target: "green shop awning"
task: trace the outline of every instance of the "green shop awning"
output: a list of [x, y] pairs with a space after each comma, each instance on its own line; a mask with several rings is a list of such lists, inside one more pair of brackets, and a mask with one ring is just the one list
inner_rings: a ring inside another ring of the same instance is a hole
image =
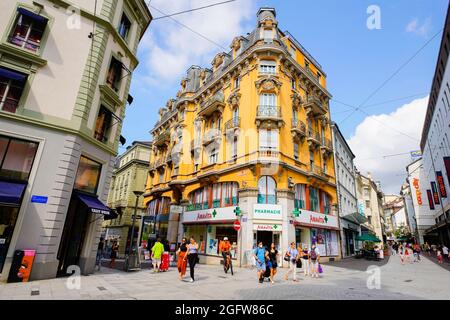
[[355, 240], [358, 241], [378, 242], [381, 242], [380, 238], [379, 240], [375, 235], [368, 233], [366, 233], [356, 237]]

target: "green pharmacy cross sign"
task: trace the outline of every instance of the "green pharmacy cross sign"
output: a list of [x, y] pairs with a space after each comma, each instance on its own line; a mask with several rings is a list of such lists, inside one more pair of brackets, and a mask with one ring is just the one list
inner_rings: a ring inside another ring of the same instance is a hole
[[237, 214], [235, 215], [239, 217], [240, 216], [242, 212], [241, 213], [240, 207], [236, 207], [234, 210], [234, 213]]
[[326, 214], [324, 218], [324, 219], [326, 223], [328, 222], [328, 218]]
[[298, 217], [301, 213], [302, 212], [297, 209], [299, 208], [294, 208], [294, 209], [293, 213], [294, 217]]
[[278, 225], [274, 225], [273, 228], [273, 229], [277, 230], [275, 229], [278, 229]]
[[217, 213], [218, 212], [214, 209], [212, 213], [214, 219], [216, 217]]

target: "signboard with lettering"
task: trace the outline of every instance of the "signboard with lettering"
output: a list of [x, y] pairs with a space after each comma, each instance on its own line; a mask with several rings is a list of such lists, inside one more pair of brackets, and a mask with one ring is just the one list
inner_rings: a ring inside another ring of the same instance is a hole
[[421, 194], [419, 183], [419, 179], [415, 178], [413, 180], [413, 185], [416, 191], [415, 190], [416, 196], [416, 200], [417, 198], [418, 205], [422, 205], [423, 204]]
[[253, 226], [253, 230], [258, 231], [266, 231], [277, 232], [282, 231], [282, 225], [280, 224], [254, 224]]
[[337, 216], [327, 215], [320, 213], [304, 210], [300, 210], [300, 213], [298, 217], [295, 217], [295, 223], [302, 225], [313, 226], [325, 228], [338, 229], [338, 221]]
[[430, 184], [431, 184], [431, 188], [434, 201], [435, 204], [440, 204], [439, 194], [438, 193], [436, 184], [433, 180]]
[[444, 181], [442, 171], [437, 171], [436, 174], [438, 187], [441, 198], [447, 198], [447, 195]]
[[183, 213], [183, 223], [192, 223], [207, 222], [222, 221], [224, 220], [232, 222], [236, 221], [236, 215], [234, 212], [235, 206], [231, 207], [219, 208], [212, 209], [208, 209], [192, 211], [188, 211]]
[[450, 184], [450, 157], [444, 157], [443, 159], [447, 174], [448, 183]]
[[32, 195], [31, 200], [32, 203], [37, 203], [46, 204], [48, 200], [48, 198], [49, 197], [45, 196]]
[[253, 219], [275, 220], [282, 220], [282, 206], [280, 205], [268, 204], [254, 204], [253, 211]]

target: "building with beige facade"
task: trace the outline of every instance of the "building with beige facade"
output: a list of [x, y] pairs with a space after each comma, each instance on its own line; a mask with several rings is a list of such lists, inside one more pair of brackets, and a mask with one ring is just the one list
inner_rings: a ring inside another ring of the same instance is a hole
[[111, 242], [117, 239], [119, 246], [119, 257], [123, 256], [129, 251], [133, 216], [137, 208], [137, 213], [134, 230], [133, 243], [139, 240], [140, 227], [146, 212], [142, 196], [138, 200], [138, 206], [136, 207], [136, 195], [132, 192], [137, 191], [144, 191], [145, 189], [149, 165], [151, 161], [151, 142], [141, 141], [134, 141], [132, 145], [128, 146], [125, 152], [116, 159], [116, 168], [113, 174], [108, 199], [108, 206], [117, 212], [117, 218], [105, 221], [102, 226], [105, 228], [105, 239]]
[[138, 64], [136, 55], [139, 42], [152, 18], [144, 0], [22, 0], [20, 1], [0, 1], [0, 109], [0, 271], [3, 282], [11, 273], [13, 280], [17, 259], [25, 252], [34, 256], [30, 280], [49, 278], [75, 271], [88, 274], [94, 271], [98, 243], [103, 219], [112, 218], [113, 214], [106, 204], [115, 159], [121, 137], [121, 130], [127, 102], [131, 102], [129, 91], [132, 73]]
[[386, 230], [383, 207], [383, 193], [380, 186], [373, 180], [371, 174], [363, 175], [357, 171], [356, 174], [356, 187], [358, 203], [358, 211], [367, 218], [367, 222], [361, 224], [361, 229], [362, 233], [366, 232], [376, 235], [376, 237], [384, 242], [386, 241], [386, 237], [385, 228]]

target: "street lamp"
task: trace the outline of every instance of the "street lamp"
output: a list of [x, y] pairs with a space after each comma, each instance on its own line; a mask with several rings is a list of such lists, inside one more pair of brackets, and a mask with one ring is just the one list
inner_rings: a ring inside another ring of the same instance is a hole
[[[135, 246], [134, 250], [136, 251], [132, 252], [133, 247], [134, 235], [135, 226], [137, 214], [137, 209], [140, 196], [145, 192], [141, 191], [133, 191], [136, 197], [136, 199], [132, 224], [129, 248], [125, 263], [126, 271], [130, 271], [134, 269], [139, 269], [140, 267], [138, 261], [137, 253], [137, 249]], [[131, 264], [132, 268], [129, 268]], [[130, 263], [130, 259], [131, 261], [133, 263]]]

